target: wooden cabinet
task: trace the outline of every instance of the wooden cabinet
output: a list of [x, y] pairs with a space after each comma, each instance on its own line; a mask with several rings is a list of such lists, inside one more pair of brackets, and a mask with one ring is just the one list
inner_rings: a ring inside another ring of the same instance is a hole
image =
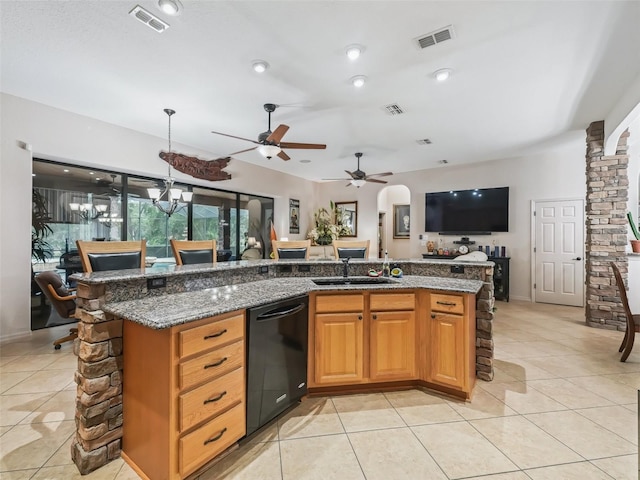
[[378, 293], [362, 292], [341, 294], [333, 292], [328, 294], [320, 293], [312, 294], [311, 307], [310, 351], [315, 353], [309, 364], [309, 386], [347, 385], [412, 379], [416, 378], [416, 366], [415, 349], [416, 337], [415, 314], [415, 293]]
[[426, 376], [425, 380], [446, 386], [464, 393], [465, 397], [469, 397], [475, 382], [475, 308], [474, 297], [470, 295], [433, 293], [426, 293], [427, 315], [425, 325], [428, 349], [425, 356], [426, 364]]
[[182, 479], [192, 474], [245, 435], [246, 429], [245, 407], [246, 401], [245, 382], [245, 312], [234, 312], [162, 330], [154, 330], [130, 321], [124, 321], [123, 347], [127, 353], [124, 358], [123, 401], [124, 427], [122, 449], [123, 456], [143, 478], [158, 479]]
[[363, 378], [363, 313], [320, 313], [315, 316], [315, 335], [316, 339], [315, 348], [315, 381], [320, 384], [343, 383], [360, 383]]

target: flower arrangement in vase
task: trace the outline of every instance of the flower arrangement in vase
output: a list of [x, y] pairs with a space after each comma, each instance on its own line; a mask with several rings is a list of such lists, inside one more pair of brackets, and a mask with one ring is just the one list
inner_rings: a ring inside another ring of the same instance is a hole
[[319, 208], [314, 214], [314, 222], [315, 226], [307, 233], [307, 238], [311, 239], [312, 243], [318, 245], [330, 245], [332, 241], [338, 239], [342, 235], [348, 234], [350, 230], [347, 226], [342, 224], [341, 217], [338, 213], [335, 203], [330, 200], [330, 211], [324, 207]]

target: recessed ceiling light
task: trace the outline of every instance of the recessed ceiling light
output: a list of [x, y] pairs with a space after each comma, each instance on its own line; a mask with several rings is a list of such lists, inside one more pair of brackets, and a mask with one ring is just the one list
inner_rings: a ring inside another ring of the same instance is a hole
[[181, 14], [183, 9], [182, 3], [178, 0], [158, 0], [158, 6], [161, 11], [168, 15], [173, 16], [177, 16]]
[[435, 79], [439, 82], [443, 82], [449, 79], [453, 70], [446, 68], [445, 69], [441, 69], [436, 71], [433, 75]]
[[95, 180], [98, 181], [101, 179], [97, 177], [96, 178]]
[[65, 173], [69, 173], [69, 169], [63, 169], [64, 174]]
[[89, 172], [90, 175], [94, 175], [94, 172]]
[[262, 73], [266, 71], [269, 67], [269, 64], [265, 61], [261, 60], [257, 60], [255, 61], [254, 61], [252, 66], [254, 70], [258, 73]]
[[311, 163], [311, 160], [307, 159], [303, 159], [298, 162], [303, 163], [308, 164], [306, 163]]
[[353, 45], [349, 45], [346, 49], [346, 54], [349, 59], [353, 61], [357, 59], [361, 54], [364, 50], [364, 49], [365, 48], [360, 45], [355, 44]]
[[34, 173], [32, 173], [32, 177], [35, 177], [37, 175]]
[[366, 82], [366, 76], [362, 75], [358, 75], [351, 78], [351, 80], [350, 80], [354, 87], [359, 88], [363, 87]]

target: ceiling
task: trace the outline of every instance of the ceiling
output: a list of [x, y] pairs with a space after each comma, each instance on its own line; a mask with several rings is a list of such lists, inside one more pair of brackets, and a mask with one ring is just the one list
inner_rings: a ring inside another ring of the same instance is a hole
[[[155, 1], [1, 1], [1, 91], [160, 137], [167, 137], [166, 107], [178, 111], [172, 118], [172, 140], [221, 157], [252, 146], [249, 142], [211, 134], [212, 130], [253, 139], [268, 128], [264, 102], [280, 105], [272, 116], [272, 131], [280, 122], [291, 126], [283, 141], [327, 144], [327, 150], [286, 150], [292, 160], [266, 159], [255, 151], [239, 154], [234, 158], [313, 180], [345, 176], [344, 170], [356, 170], [355, 151], [364, 152], [360, 168], [370, 174], [382, 171], [403, 172], [464, 164], [533, 153], [582, 131], [591, 121], [603, 119], [640, 74], [640, 2], [440, 1], [183, 1], [184, 10], [174, 18], [160, 11]], [[159, 34], [128, 14], [138, 4], [171, 26]], [[451, 25], [454, 38], [421, 50], [415, 39]], [[364, 53], [354, 62], [344, 54], [349, 44], [364, 45]], [[441, 68], [452, 69], [450, 80], [440, 83], [432, 75]], [[267, 61], [271, 67], [260, 75], [251, 66], [256, 58]], [[354, 75], [365, 75], [368, 83], [358, 90], [349, 83]], [[397, 103], [405, 113], [391, 116], [384, 106]], [[427, 138], [433, 143], [420, 146], [418, 141]]]

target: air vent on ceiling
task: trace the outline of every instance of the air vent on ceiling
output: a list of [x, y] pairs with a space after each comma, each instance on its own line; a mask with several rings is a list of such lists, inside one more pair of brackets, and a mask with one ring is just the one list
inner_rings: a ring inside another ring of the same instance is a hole
[[426, 138], [427, 139], [422, 139], [416, 140], [417, 143], [421, 145], [427, 145], [432, 143], [432, 141], [430, 139]]
[[397, 104], [388, 104], [390, 105], [386, 105], [383, 107], [389, 115], [399, 115], [404, 113], [403, 109]]
[[448, 160], [444, 159], [438, 161], [439, 164], [443, 164], [444, 165], [449, 163]]
[[451, 39], [455, 36], [451, 25], [438, 30], [422, 36], [415, 39], [419, 47], [419, 48], [423, 49]]
[[138, 5], [128, 13], [132, 16], [155, 31], [161, 33], [165, 31], [170, 25], [143, 8]]

